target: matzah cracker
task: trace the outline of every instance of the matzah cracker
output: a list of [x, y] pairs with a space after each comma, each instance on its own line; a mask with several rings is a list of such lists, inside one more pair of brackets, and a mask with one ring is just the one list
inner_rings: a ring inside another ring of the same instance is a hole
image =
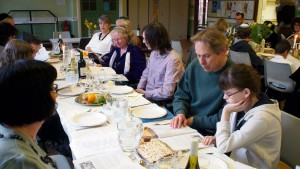
[[157, 161], [163, 157], [173, 154], [174, 152], [171, 148], [164, 143], [159, 140], [157, 140], [155, 139], [140, 145], [137, 149], [138, 153], [146, 160], [151, 163], [153, 163]]

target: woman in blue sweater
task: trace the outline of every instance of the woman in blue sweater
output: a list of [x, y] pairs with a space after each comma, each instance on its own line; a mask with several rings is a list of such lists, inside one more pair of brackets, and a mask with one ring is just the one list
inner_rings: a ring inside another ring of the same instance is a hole
[[112, 32], [112, 38], [114, 47], [113, 48], [107, 57], [102, 65], [103, 66], [107, 66], [111, 67], [115, 70], [117, 74], [124, 74], [129, 81], [129, 85], [130, 84], [138, 83], [144, 69], [145, 69], [146, 65], [146, 59], [144, 55], [144, 54], [139, 47], [135, 46], [130, 43], [130, 39], [125, 28], [121, 27], [115, 27]]

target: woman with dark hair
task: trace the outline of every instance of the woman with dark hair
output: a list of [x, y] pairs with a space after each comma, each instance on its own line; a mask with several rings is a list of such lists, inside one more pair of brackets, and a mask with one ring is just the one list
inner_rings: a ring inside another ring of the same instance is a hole
[[277, 33], [275, 31], [275, 25], [270, 21], [264, 21], [264, 23], [263, 24], [267, 26], [268, 28], [269, 26], [270, 32], [269, 36], [265, 39], [267, 41], [265, 42], [270, 42], [271, 44], [271, 48], [275, 49], [275, 47], [279, 40]]
[[132, 44], [131, 43], [129, 35], [127, 31], [124, 27], [116, 27], [112, 30], [111, 34], [113, 42], [113, 46], [114, 46], [112, 50], [106, 58], [103, 59], [105, 60], [102, 64], [102, 66], [107, 66], [111, 67], [115, 70], [117, 74], [124, 74], [124, 75], [129, 81], [129, 85], [136, 84], [138, 83], [144, 69], [145, 69], [146, 65], [146, 59], [143, 52], [142, 52], [140, 48]]
[[261, 59], [256, 55], [256, 53], [250, 45], [248, 44], [250, 39], [251, 29], [248, 24], [242, 24], [237, 30], [237, 36], [234, 41], [230, 48], [230, 50], [237, 52], [245, 52], [249, 53], [250, 58], [252, 66], [262, 75], [264, 74], [263, 64]]
[[143, 28], [143, 41], [146, 45], [149, 50], [152, 50], [146, 69], [144, 70], [138, 85], [136, 92], [143, 94], [146, 98], [153, 99], [167, 99], [173, 97], [175, 90], [177, 84], [180, 78], [184, 71], [184, 66], [181, 58], [177, 52], [171, 48], [171, 42], [167, 31], [164, 26], [160, 23], [151, 23]]
[[231, 152], [230, 157], [235, 160], [249, 165], [256, 168], [265, 169], [276, 169], [280, 158], [281, 134], [281, 112], [277, 100], [270, 100], [266, 95], [261, 93], [260, 89], [261, 87], [260, 78], [256, 70], [250, 66], [243, 64], [234, 64], [225, 70], [221, 75], [219, 81], [219, 87], [225, 92], [223, 97], [227, 103], [223, 109], [221, 119], [217, 124], [217, 130], [215, 136], [207, 136], [202, 141], [205, 145], [213, 143], [216, 141], [217, 149], [222, 153], [227, 153]]
[[54, 114], [56, 105], [57, 90], [57, 86], [53, 83], [57, 76], [56, 69], [52, 66], [44, 62], [32, 60], [19, 60], [14, 62], [10, 62], [4, 65], [0, 69], [0, 91], [1, 95], [0, 100], [0, 143], [1, 147], [0, 156], [0, 167], [3, 168], [56, 168], [56, 164], [38, 145], [36, 141], [36, 135], [43, 122]]
[[18, 32], [16, 28], [10, 24], [6, 22], [0, 22], [0, 52], [2, 52], [2, 49], [3, 51], [5, 44], [6, 46], [6, 43], [13, 39], [15, 39], [16, 36]]

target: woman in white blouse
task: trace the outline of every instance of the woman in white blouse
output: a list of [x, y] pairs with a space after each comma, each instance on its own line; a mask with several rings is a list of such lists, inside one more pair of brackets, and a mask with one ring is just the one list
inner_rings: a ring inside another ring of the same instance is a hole
[[110, 33], [111, 20], [110, 19], [107, 15], [103, 15], [98, 18], [99, 23], [99, 27], [101, 32], [95, 33], [90, 41], [85, 48], [87, 51], [97, 53], [103, 55], [109, 53], [112, 43], [112, 39]]

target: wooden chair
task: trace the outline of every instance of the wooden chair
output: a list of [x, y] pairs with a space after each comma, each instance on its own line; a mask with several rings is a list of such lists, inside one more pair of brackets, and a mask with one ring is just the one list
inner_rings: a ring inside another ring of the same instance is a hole
[[238, 52], [230, 50], [229, 53], [229, 57], [233, 62], [239, 64], [237, 63], [242, 63], [247, 65], [252, 66], [250, 58], [249, 53], [245, 52]]
[[300, 133], [299, 135], [300, 127], [300, 119], [292, 115], [282, 111], [281, 117], [282, 133], [281, 153], [280, 156], [281, 162], [279, 163], [279, 167], [287, 167], [286, 165], [291, 166], [289, 167], [295, 168], [296, 165], [300, 165], [300, 160], [299, 156], [300, 152]]

